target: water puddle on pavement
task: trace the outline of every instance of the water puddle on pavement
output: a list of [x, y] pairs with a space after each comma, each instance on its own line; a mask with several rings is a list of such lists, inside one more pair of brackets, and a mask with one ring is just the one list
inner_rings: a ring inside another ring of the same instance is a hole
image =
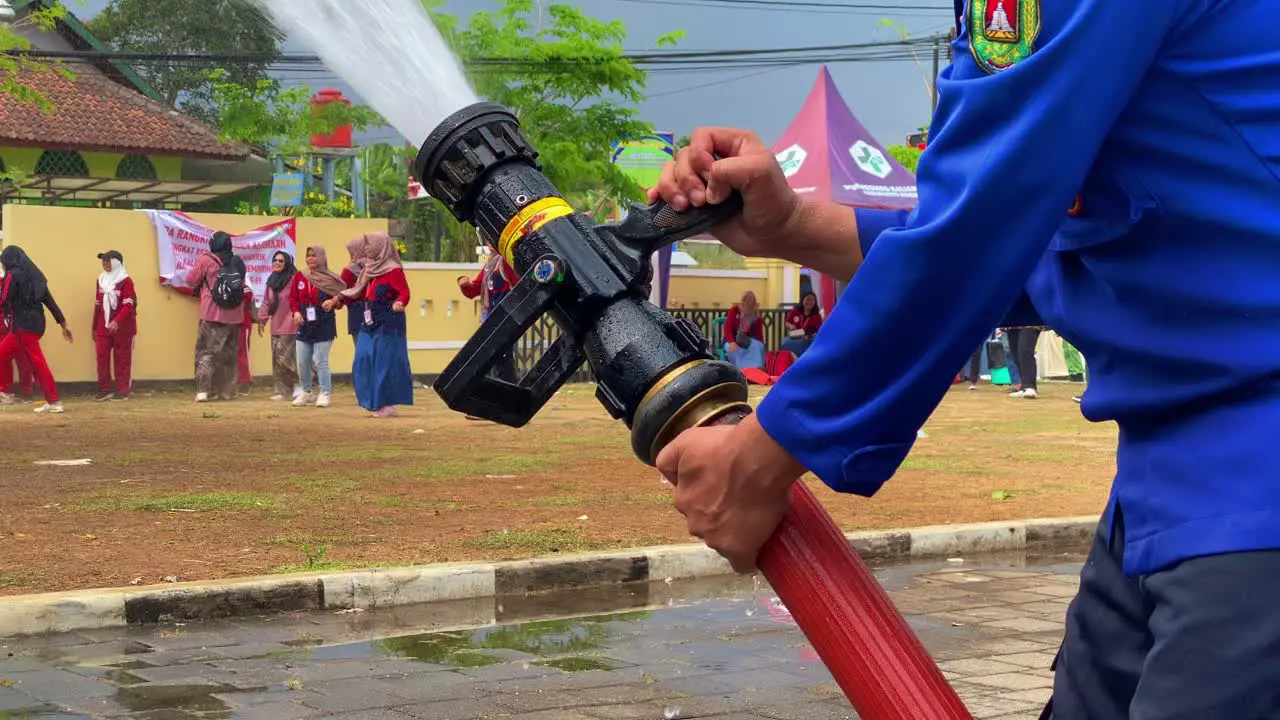
[[[819, 702], [841, 714], [848, 706], [786, 608], [762, 578], [732, 577], [715, 579], [601, 587], [543, 595], [521, 595], [345, 614], [303, 613], [232, 622], [122, 629], [116, 638], [54, 637], [9, 646], [9, 663], [36, 661], [50, 670], [109, 683], [100, 701], [106, 715], [155, 719], [233, 720], [245, 707], [276, 703], [329, 713], [327, 681], [380, 684], [414, 697], [430, 698], [435, 686], [445, 699], [451, 683], [461, 683], [473, 699], [501, 695], [506, 700], [543, 693], [592, 692], [621, 708], [638, 703], [663, 720], [747, 711], [745, 703], [778, 708]], [[890, 592], [914, 592], [935, 573], [957, 570], [954, 564], [941, 562], [876, 567], [876, 575]], [[35, 705], [7, 715], [0, 691], [0, 720], [87, 720], [99, 705], [58, 709], [31, 684], [26, 692], [35, 697]], [[938, 647], [974, 642], [971, 628], [916, 613], [912, 624]], [[1002, 563], [969, 559], [964, 568], [1025, 569], [1071, 562], [1059, 556], [1036, 563], [1027, 559]], [[933, 582], [934, 592], [955, 592], [948, 583]], [[14, 664], [14, 673], [46, 671]], [[369, 691], [375, 702], [392, 690]], [[993, 572], [987, 580], [1018, 574]]]

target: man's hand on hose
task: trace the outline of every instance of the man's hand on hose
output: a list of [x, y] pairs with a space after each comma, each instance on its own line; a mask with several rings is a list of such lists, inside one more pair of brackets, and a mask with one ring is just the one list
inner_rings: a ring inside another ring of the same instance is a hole
[[790, 487], [806, 470], [765, 432], [752, 415], [738, 425], [697, 428], [683, 432], [661, 452], [655, 463], [663, 476], [675, 486], [674, 501], [676, 509], [686, 517], [689, 532], [725, 557], [738, 573], [754, 571], [761, 547], [772, 534], [788, 509]]
[[675, 159], [664, 166], [658, 185], [647, 192], [650, 203], [661, 198], [678, 211], [725, 201], [734, 189], [743, 195], [743, 212], [710, 230], [713, 235], [736, 253], [749, 257], [772, 257], [793, 261], [845, 281], [851, 278], [862, 259], [853, 209], [831, 203], [805, 202], [791, 189], [773, 152], [750, 131], [727, 128], [699, 128], [692, 133], [690, 144], [677, 152]]

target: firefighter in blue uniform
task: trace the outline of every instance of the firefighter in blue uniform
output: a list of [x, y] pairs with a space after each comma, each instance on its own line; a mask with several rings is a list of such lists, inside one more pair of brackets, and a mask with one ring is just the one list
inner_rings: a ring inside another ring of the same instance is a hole
[[1120, 433], [1114, 486], [1071, 607], [1055, 675], [1052, 716], [1058, 720], [1156, 719], [1239, 720], [1280, 717], [1280, 394], [1280, 5], [1273, 0], [969, 0], [954, 47], [956, 60], [939, 78], [940, 101], [918, 172], [920, 205], [909, 215], [799, 202], [767, 148], [750, 132], [700, 128], [652, 192], [678, 208], [718, 202], [736, 187], [746, 199], [743, 215], [714, 232], [741, 254], [783, 257], [852, 281], [814, 343], [740, 427], [690, 430], [658, 459], [691, 530], [745, 572], [784, 512], [788, 488], [806, 467], [837, 491], [870, 496], [894, 473], [970, 351], [994, 325], [1046, 324], [1090, 359], [1090, 386], [1081, 407], [1091, 421], [1117, 421]]

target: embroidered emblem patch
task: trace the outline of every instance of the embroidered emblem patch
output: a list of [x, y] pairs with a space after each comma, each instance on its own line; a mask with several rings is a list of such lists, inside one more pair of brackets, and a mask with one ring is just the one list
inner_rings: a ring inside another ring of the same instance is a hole
[[995, 73], [1006, 69], [1030, 56], [1034, 49], [1034, 43], [1041, 29], [1041, 13], [1040, 0], [969, 0], [968, 21], [968, 36], [971, 53], [976, 62], [988, 73]]

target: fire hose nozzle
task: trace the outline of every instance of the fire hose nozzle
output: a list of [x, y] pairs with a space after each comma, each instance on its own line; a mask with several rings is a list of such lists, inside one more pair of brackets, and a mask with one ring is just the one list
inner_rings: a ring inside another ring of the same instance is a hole
[[[414, 162], [415, 177], [461, 221], [472, 223], [521, 276], [433, 385], [451, 409], [513, 426], [526, 424], [565, 381], [587, 362], [597, 382], [596, 396], [611, 414], [631, 427], [633, 450], [642, 461], [652, 465], [662, 447], [682, 431], [696, 426], [736, 422], [750, 413], [745, 379], [733, 365], [714, 359], [706, 339], [690, 321], [675, 318], [649, 303], [652, 252], [659, 247], [701, 232], [739, 212], [742, 198], [735, 193], [727, 203], [677, 213], [662, 203], [632, 206], [622, 223], [602, 226], [573, 210], [541, 172], [537, 156], [511, 111], [491, 103], [477, 103], [452, 115], [433, 131]], [[972, 720], [969, 713], [841, 531], [802, 481], [791, 490], [791, 508], [760, 554], [759, 565], [861, 717], [871, 720]], [[543, 315], [551, 317], [561, 333], [522, 377], [499, 377], [500, 360], [519, 351], [518, 343]]]
[[[597, 382], [597, 397], [613, 417], [631, 427], [636, 455], [652, 465], [658, 451], [681, 428], [724, 403], [745, 404], [746, 381], [734, 366], [715, 359], [704, 336], [690, 321], [672, 317], [647, 301], [652, 281], [651, 258], [656, 249], [706, 230], [742, 210], [738, 194], [721, 204], [678, 213], [661, 201], [647, 207], [634, 203], [621, 223], [603, 226], [572, 208], [541, 171], [538, 154], [524, 134], [515, 115], [499, 104], [477, 103], [452, 114], [432, 132], [416, 157], [412, 170], [427, 192], [442, 202], [457, 219], [477, 226], [482, 238], [507, 260], [521, 277], [436, 381], [434, 387], [451, 409], [516, 427], [526, 424], [565, 381], [587, 362]], [[519, 352], [518, 343], [543, 315], [552, 317], [560, 333], [522, 377], [497, 377], [504, 358]]]

